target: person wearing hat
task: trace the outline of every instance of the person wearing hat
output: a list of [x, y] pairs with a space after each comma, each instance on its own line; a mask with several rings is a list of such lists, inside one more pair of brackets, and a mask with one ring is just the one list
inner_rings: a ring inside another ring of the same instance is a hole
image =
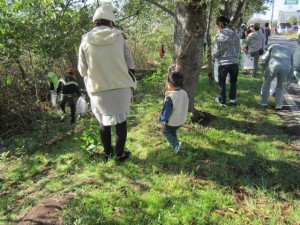
[[115, 154], [111, 142], [111, 127], [116, 126], [116, 142], [115, 151], [118, 161], [123, 161], [128, 158], [130, 154], [129, 150], [124, 151], [127, 137], [127, 117], [130, 112], [130, 104], [132, 95], [132, 91], [136, 86], [136, 81], [133, 75], [134, 71], [134, 63], [133, 58], [122, 32], [114, 27], [115, 21], [115, 17], [112, 5], [107, 2], [103, 2], [97, 9], [93, 17], [93, 22], [94, 28], [90, 31], [82, 36], [79, 52], [78, 67], [81, 76], [86, 77], [86, 86], [91, 102], [94, 107], [93, 112], [100, 124], [100, 138], [103, 145], [106, 160]]
[[73, 67], [68, 69], [68, 74], [59, 80], [58, 86], [57, 89], [57, 94], [61, 94], [61, 98], [60, 107], [63, 113], [60, 121], [62, 122], [64, 121], [66, 117], [66, 113], [65, 108], [67, 102], [71, 110], [71, 118], [70, 122], [71, 124], [75, 123], [76, 106], [75, 105], [74, 94], [76, 94], [80, 97], [80, 92], [78, 86], [78, 84], [74, 75], [74, 71]]
[[243, 24], [245, 23], [241, 24], [241, 26], [239, 30], [240, 39], [246, 39], [246, 33], [245, 33], [247, 29], [245, 24]]
[[264, 35], [260, 30], [260, 25], [259, 23], [255, 23], [254, 26], [254, 32], [251, 32], [247, 37], [244, 43], [245, 43], [245, 46], [248, 50], [248, 52], [251, 57], [254, 57], [254, 65], [252, 77], [257, 77], [257, 72], [258, 68], [259, 56], [263, 53], [259, 53], [264, 50]]
[[237, 33], [231, 29], [228, 29], [229, 19], [223, 16], [217, 17], [216, 23], [219, 33], [218, 32], [214, 38], [212, 52], [214, 60], [218, 60], [219, 65], [218, 70], [218, 84], [219, 96], [215, 100], [217, 103], [224, 104], [226, 103], [226, 77], [230, 74], [230, 84], [229, 101], [232, 105], [236, 103], [236, 94], [237, 90], [236, 88], [239, 69], [238, 64], [240, 49], [240, 39]]
[[277, 82], [275, 90], [275, 108], [278, 110], [282, 109], [284, 95], [285, 89], [284, 84], [289, 81], [293, 75], [293, 56], [292, 52], [289, 47], [282, 44], [274, 44], [269, 47], [265, 53], [262, 58], [262, 65], [264, 72], [264, 82], [262, 88], [262, 94], [261, 101], [258, 103], [262, 106], [268, 106], [268, 98], [269, 96], [271, 83], [274, 78], [277, 78]]

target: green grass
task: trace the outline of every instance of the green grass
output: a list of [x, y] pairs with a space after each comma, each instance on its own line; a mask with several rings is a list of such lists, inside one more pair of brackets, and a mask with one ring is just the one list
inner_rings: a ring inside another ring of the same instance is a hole
[[[197, 109], [213, 114], [216, 118], [208, 127], [192, 123], [190, 118], [177, 134], [184, 144], [181, 152], [176, 155], [167, 146], [157, 120], [162, 104], [162, 93], [165, 76], [161, 70], [154, 74], [149, 75], [139, 82], [128, 123], [129, 124], [127, 146], [132, 152], [132, 157], [123, 164], [118, 164], [112, 159], [105, 163], [103, 157], [94, 154], [103, 151], [99, 139], [99, 128], [93, 116], [89, 115], [82, 119], [74, 126], [61, 127], [59, 123], [53, 122], [36, 128], [32, 135], [14, 137], [14, 141], [7, 140], [6, 154], [2, 154], [0, 166], [1, 173], [0, 224], [13, 224], [13, 221], [41, 200], [74, 192], [75, 197], [66, 204], [63, 217], [64, 224], [171, 224], [298, 224], [300, 220], [300, 182], [299, 159], [290, 138], [285, 132], [282, 121], [271, 107], [264, 109], [260, 108], [257, 103], [259, 99], [262, 80], [240, 74], [238, 84], [238, 103], [235, 107], [215, 105], [214, 99], [217, 95], [217, 86], [209, 86], [205, 70], [201, 72], [195, 103]], [[58, 120], [58, 115], [48, 114], [52, 121]], [[270, 96], [270, 105], [274, 104], [274, 99]]]

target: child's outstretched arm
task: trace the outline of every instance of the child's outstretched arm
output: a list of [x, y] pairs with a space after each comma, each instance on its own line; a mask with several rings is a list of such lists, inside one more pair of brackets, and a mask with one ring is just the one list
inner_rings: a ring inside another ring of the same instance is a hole
[[159, 122], [166, 124], [168, 123], [170, 115], [172, 114], [173, 106], [173, 105], [172, 101], [170, 97], [166, 97], [163, 108], [161, 113]]

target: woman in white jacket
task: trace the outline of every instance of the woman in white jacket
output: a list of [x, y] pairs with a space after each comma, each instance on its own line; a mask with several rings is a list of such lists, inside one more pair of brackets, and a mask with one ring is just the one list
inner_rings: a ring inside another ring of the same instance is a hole
[[116, 125], [116, 154], [118, 161], [122, 161], [130, 156], [130, 151], [124, 151], [127, 135], [127, 117], [130, 112], [130, 102], [132, 94], [131, 88], [135, 88], [136, 82], [132, 73], [134, 73], [134, 61], [126, 42], [122, 32], [114, 28], [115, 18], [112, 5], [109, 3], [102, 3], [95, 13], [93, 17], [94, 28], [83, 36], [79, 50], [78, 69], [82, 77], [88, 76], [86, 87], [92, 103], [95, 107], [94, 113], [100, 124], [100, 136], [104, 149], [106, 160], [114, 153], [111, 142], [111, 126]]

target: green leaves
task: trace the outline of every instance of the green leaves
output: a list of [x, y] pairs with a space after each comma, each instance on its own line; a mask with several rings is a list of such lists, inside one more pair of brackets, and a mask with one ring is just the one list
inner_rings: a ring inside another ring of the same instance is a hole
[[79, 44], [82, 33], [80, 28], [88, 26], [90, 21], [88, 23], [89, 16], [87, 10], [79, 10], [84, 7], [85, 1], [83, 3], [71, 0], [66, 4], [64, 0], [51, 1], [45, 0], [41, 1], [35, 0], [24, 0], [22, 1], [18, 0], [6, 5], [0, 4], [2, 13], [0, 17], [1, 21], [0, 30], [1, 34], [1, 42], [4, 46], [5, 50], [4, 54], [13, 58], [24, 53], [24, 51], [33, 51], [40, 54], [45, 54], [49, 57], [57, 58], [75, 53], [74, 42]]

